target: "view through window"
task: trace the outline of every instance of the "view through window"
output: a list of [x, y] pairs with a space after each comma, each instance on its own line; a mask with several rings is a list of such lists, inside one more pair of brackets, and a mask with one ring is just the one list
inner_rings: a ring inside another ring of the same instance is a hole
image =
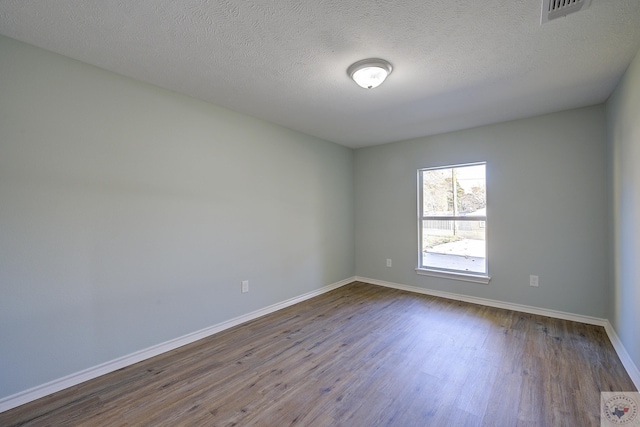
[[469, 164], [419, 170], [419, 192], [420, 204], [419, 223], [420, 245], [419, 268], [487, 276], [486, 237], [486, 202], [485, 163]]

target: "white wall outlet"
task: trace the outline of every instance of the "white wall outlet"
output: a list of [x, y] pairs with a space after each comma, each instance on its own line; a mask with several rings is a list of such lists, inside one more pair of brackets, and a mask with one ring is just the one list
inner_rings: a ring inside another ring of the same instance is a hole
[[392, 261], [391, 259], [387, 259], [386, 262], [386, 266], [388, 267], [392, 267]]
[[536, 275], [530, 275], [530, 281], [529, 285], [533, 287], [538, 287], [539, 285], [539, 277]]
[[249, 282], [248, 280], [244, 280], [243, 282], [242, 280], [242, 285], [241, 289], [242, 293], [246, 293], [249, 292]]

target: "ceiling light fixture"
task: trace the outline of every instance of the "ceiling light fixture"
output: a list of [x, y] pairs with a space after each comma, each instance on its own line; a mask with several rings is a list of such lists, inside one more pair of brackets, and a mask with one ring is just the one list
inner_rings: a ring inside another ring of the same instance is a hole
[[366, 89], [372, 89], [382, 84], [387, 77], [392, 71], [393, 67], [389, 62], [382, 59], [367, 59], [356, 62], [347, 68], [347, 74], [360, 86]]

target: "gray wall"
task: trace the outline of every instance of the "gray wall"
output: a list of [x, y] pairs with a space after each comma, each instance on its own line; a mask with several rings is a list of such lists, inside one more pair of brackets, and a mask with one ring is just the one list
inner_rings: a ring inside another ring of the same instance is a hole
[[[116, 75], [0, 36], [0, 398], [328, 285], [354, 275], [353, 152], [348, 149]], [[240, 294], [240, 283], [250, 279], [250, 293]]]
[[[425, 288], [599, 317], [606, 317], [608, 288], [606, 143], [605, 113], [602, 105], [390, 144], [356, 150], [355, 160], [356, 272], [359, 276]], [[417, 168], [466, 163], [487, 161], [488, 233], [489, 274], [492, 278], [488, 285], [416, 275], [418, 253], [417, 222]], [[539, 275], [540, 288], [529, 287], [530, 274]], [[393, 259], [393, 267], [387, 268], [384, 261], [388, 258]]]
[[640, 368], [640, 51], [607, 103], [608, 125], [608, 138], [611, 155], [611, 170], [612, 196], [611, 200], [612, 222], [612, 249], [613, 259], [610, 319], [622, 342], [636, 365]]

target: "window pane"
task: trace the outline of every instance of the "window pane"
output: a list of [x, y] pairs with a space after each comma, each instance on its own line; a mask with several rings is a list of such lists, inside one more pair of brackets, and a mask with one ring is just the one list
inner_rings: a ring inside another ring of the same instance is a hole
[[485, 164], [455, 168], [455, 177], [458, 190], [457, 193], [457, 211], [459, 215], [470, 216], [486, 216], [486, 196], [485, 173]]
[[486, 264], [485, 221], [459, 221], [437, 220], [422, 220], [422, 267], [466, 271], [472, 273], [486, 273]]
[[485, 164], [468, 166], [422, 171], [423, 195], [423, 216], [486, 216], [486, 197], [485, 174]]
[[423, 216], [453, 216], [453, 190], [452, 179], [453, 173], [451, 168], [447, 169], [442, 169], [422, 171], [423, 193]]

